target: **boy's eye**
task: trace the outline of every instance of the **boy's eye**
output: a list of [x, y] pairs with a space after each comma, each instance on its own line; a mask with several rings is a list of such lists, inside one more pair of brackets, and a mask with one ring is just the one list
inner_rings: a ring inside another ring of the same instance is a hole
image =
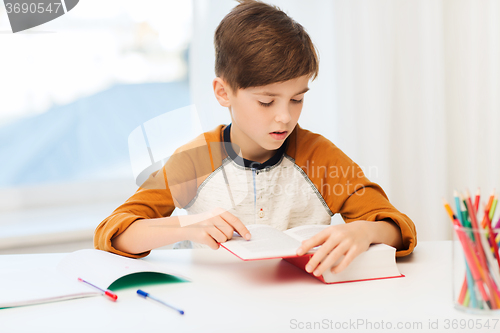
[[272, 101], [268, 103], [264, 103], [259, 101], [260, 105], [265, 106], [263, 107], [267, 107], [271, 106], [271, 104], [275, 101]]
[[[268, 103], [266, 103], [259, 101], [260, 105], [265, 106], [263, 107], [267, 107], [271, 106], [274, 101], [272, 101]], [[303, 99], [298, 100], [292, 99], [291, 98], [291, 102], [297, 104], [299, 104], [303, 102]]]

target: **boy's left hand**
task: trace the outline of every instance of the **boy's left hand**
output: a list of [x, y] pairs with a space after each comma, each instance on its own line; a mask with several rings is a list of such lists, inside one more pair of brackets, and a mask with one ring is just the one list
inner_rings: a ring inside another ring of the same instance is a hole
[[[306, 272], [312, 272], [316, 276], [322, 275], [329, 267], [333, 273], [339, 273], [349, 265], [355, 257], [367, 250], [372, 242], [370, 231], [369, 224], [374, 222], [364, 221], [355, 221], [349, 223], [331, 226], [323, 230], [314, 236], [302, 242], [297, 252], [298, 256], [306, 253], [314, 247], [321, 245], [306, 265]], [[343, 254], [345, 256], [338, 265], [332, 268], [332, 266]]]

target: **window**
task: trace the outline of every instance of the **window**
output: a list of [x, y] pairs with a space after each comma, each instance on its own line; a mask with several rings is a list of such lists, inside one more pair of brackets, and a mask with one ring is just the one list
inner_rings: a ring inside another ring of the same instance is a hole
[[[169, 111], [191, 105], [188, 80], [188, 54], [191, 35], [192, 14], [191, 1], [139, 1], [107, 0], [103, 1], [80, 1], [75, 8], [62, 17], [24, 32], [9, 35], [10, 28], [4, 5], [0, 7], [0, 41], [1, 48], [0, 57], [0, 159], [0, 214], [12, 222], [0, 217], [0, 238], [15, 234], [22, 234], [21, 229], [37, 230], [41, 233], [51, 228], [37, 227], [60, 215], [61, 209], [66, 209], [66, 215], [61, 217], [59, 224], [71, 230], [71, 216], [81, 210], [83, 205], [101, 205], [93, 219], [86, 222], [88, 230], [95, 228], [102, 218], [111, 213], [110, 209], [133, 193], [135, 184], [129, 158], [128, 137], [133, 130], [148, 120]], [[44, 221], [31, 221], [31, 226], [27, 227], [28, 216], [36, 216], [32, 209], [44, 209]]]

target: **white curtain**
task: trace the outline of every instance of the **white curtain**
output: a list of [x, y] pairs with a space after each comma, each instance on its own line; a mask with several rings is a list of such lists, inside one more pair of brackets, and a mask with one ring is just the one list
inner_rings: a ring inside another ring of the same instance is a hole
[[[474, 193], [481, 186], [484, 201], [494, 187], [500, 188], [500, 30], [500, 0], [313, 0], [265, 1], [278, 6], [306, 28], [320, 53], [320, 77], [310, 84], [300, 122], [301, 126], [324, 135], [338, 146], [363, 168], [369, 178], [382, 186], [395, 206], [412, 218], [416, 225], [419, 240], [441, 240], [451, 238], [451, 225], [443, 208], [441, 198], [451, 201], [454, 188], [460, 191], [468, 188]], [[228, 0], [195, 0], [193, 42], [190, 57], [190, 77], [193, 97], [206, 131], [229, 120], [227, 110], [217, 104], [211, 86], [214, 75], [213, 34], [217, 25], [237, 2]]]

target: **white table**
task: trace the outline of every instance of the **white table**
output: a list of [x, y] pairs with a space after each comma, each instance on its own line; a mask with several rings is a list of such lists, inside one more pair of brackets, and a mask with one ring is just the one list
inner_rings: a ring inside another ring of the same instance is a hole
[[[412, 255], [398, 259], [398, 267], [406, 277], [393, 279], [326, 285], [290, 264], [279, 259], [271, 260], [244, 262], [224, 250], [155, 250], [145, 260], [167, 262], [175, 269], [192, 277], [192, 282], [159, 285], [144, 287], [148, 292], [184, 310], [186, 314], [182, 316], [170, 309], [154, 302], [144, 300], [136, 295], [136, 289], [126, 289], [118, 292], [118, 302], [114, 303], [103, 297], [94, 297], [16, 308], [0, 310], [0, 332], [281, 332], [332, 332], [336, 331], [361, 332], [369, 331], [380, 332], [500, 332], [500, 316], [472, 316], [453, 309], [451, 285], [451, 241], [420, 242]], [[15, 261], [41, 261], [54, 262], [65, 254], [45, 254], [41, 255], [0, 255], [0, 270], [4, 263]], [[483, 323], [490, 319], [490, 329], [452, 329], [453, 321], [463, 320]], [[316, 322], [322, 325], [315, 330], [306, 328]], [[404, 325], [398, 330], [397, 325]]]

